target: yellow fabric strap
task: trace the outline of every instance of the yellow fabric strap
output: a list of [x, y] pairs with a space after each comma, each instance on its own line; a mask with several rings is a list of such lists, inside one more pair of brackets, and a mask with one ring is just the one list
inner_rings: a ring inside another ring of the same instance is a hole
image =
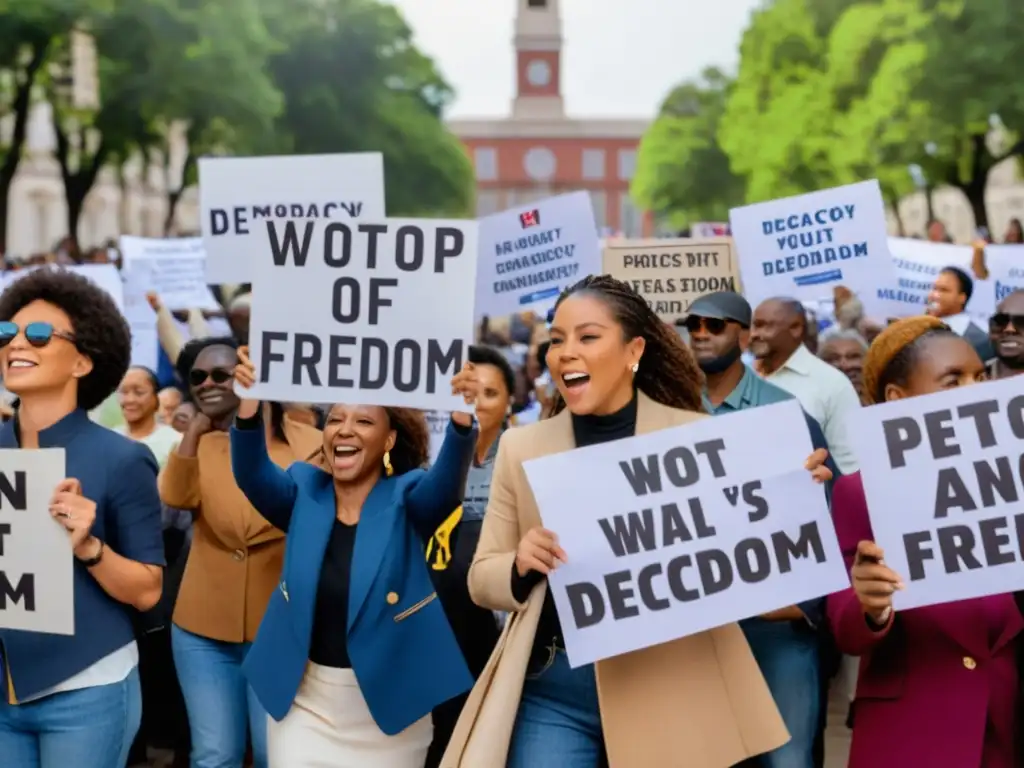
[[461, 519], [463, 511], [461, 504], [437, 529], [429, 541], [426, 550], [426, 559], [433, 571], [444, 571], [450, 563], [452, 557], [450, 548], [451, 540], [451, 535]]

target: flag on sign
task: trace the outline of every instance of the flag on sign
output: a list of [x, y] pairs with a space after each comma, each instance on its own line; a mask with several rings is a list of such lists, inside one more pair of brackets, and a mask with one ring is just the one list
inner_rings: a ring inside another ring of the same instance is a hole
[[541, 225], [540, 224], [540, 213], [538, 208], [530, 211], [520, 214], [520, 222], [523, 229]]

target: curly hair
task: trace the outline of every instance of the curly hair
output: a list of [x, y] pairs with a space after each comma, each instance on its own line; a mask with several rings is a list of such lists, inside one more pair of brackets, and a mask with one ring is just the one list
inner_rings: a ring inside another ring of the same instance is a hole
[[[429, 461], [430, 433], [426, 418], [422, 411], [406, 408], [384, 407], [388, 417], [390, 428], [396, 430], [396, 439], [395, 446], [390, 452], [389, 458], [395, 475], [400, 475], [411, 470], [424, 467]], [[323, 469], [327, 469], [327, 462], [323, 447], [319, 447], [307, 460]]]
[[[605, 303], [622, 328], [625, 340], [642, 337], [647, 344], [634, 379], [636, 388], [654, 400], [669, 407], [696, 412], [705, 412], [702, 399], [704, 376], [691, 352], [674, 329], [663, 322], [653, 311], [646, 300], [627, 283], [606, 275], [591, 275], [566, 289], [557, 300], [555, 310], [569, 297], [575, 295], [592, 295]], [[566, 406], [560, 392], [556, 391], [552, 415], [559, 413]]]
[[959, 337], [951, 328], [936, 317], [923, 315], [898, 320], [883, 330], [870, 345], [864, 360], [862, 372], [865, 399], [871, 404], [883, 402], [885, 398], [885, 391], [889, 384], [905, 385], [926, 344], [936, 337]]
[[78, 380], [77, 399], [79, 408], [93, 410], [115, 392], [130, 365], [131, 353], [131, 333], [127, 322], [108, 293], [83, 276], [62, 268], [45, 267], [37, 269], [14, 281], [0, 295], [0, 320], [8, 321], [23, 308], [34, 301], [42, 301], [60, 308], [70, 319], [78, 351], [92, 361], [92, 371]]

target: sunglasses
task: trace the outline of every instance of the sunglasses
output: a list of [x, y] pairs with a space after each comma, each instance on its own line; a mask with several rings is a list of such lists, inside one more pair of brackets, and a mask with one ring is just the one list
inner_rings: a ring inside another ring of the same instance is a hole
[[233, 371], [217, 368], [208, 371], [200, 369], [194, 368], [189, 372], [189, 382], [192, 387], [196, 387], [200, 386], [210, 379], [217, 385], [224, 384], [233, 378]]
[[997, 313], [990, 317], [989, 324], [991, 332], [1004, 332], [1011, 323], [1017, 331], [1024, 332], [1024, 315], [1011, 314], [1005, 313]]
[[[28, 343], [34, 347], [39, 348], [47, 346], [53, 338], [59, 338], [74, 344], [76, 340], [72, 333], [58, 330], [51, 323], [39, 321], [28, 323], [24, 328], [24, 336]], [[0, 347], [6, 346], [18, 336], [22, 329], [17, 323], [10, 321], [0, 321]]]
[[717, 318], [709, 318], [693, 315], [689, 315], [684, 322], [684, 326], [690, 334], [696, 333], [703, 327], [706, 332], [712, 335], [718, 335], [724, 332], [728, 321]]

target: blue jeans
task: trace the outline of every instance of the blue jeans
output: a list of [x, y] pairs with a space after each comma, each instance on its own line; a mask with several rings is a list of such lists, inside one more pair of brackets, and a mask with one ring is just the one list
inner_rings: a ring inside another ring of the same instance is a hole
[[805, 629], [790, 622], [773, 622], [755, 618], [740, 623], [791, 737], [788, 743], [778, 749], [759, 757], [757, 761], [761, 768], [814, 768], [814, 745], [819, 722], [821, 702], [821, 688], [817, 637], [809, 627]]
[[0, 700], [0, 764], [7, 768], [70, 768], [74, 766], [88, 766], [92, 768], [124, 768], [133, 741], [140, 725], [142, 706], [139, 676], [136, 668], [125, 680], [117, 683], [58, 693], [20, 705], [12, 705]]
[[247, 735], [251, 735], [255, 768], [267, 768], [267, 713], [259, 703], [242, 673], [242, 665], [250, 644], [221, 642], [190, 633], [174, 625], [172, 629], [172, 649], [175, 664], [188, 715], [192, 743], [191, 768], [241, 768], [247, 745]]
[[538, 668], [528, 671], [514, 729], [506, 768], [596, 768], [603, 760], [604, 748], [595, 676], [593, 665], [571, 669], [565, 651], [548, 649]]

